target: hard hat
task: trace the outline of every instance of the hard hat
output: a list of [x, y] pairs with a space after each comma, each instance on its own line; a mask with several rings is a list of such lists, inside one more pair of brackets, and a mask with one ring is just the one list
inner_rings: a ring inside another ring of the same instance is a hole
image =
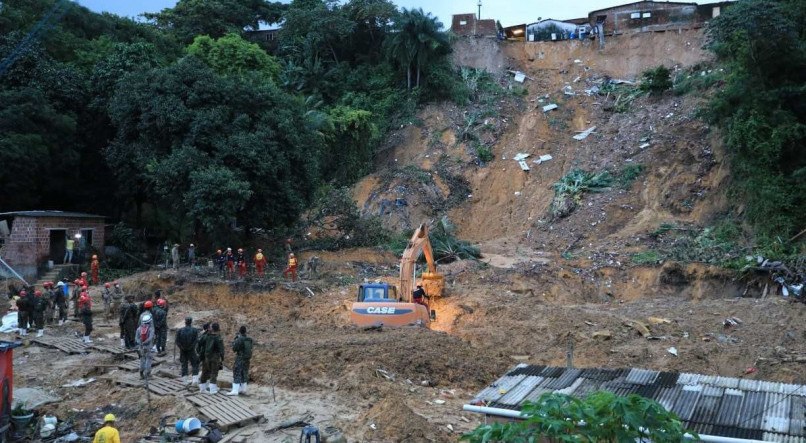
[[86, 272], [82, 272], [81, 275], [82, 277], [86, 277], [87, 275], [87, 273]]
[[193, 243], [192, 243], [188, 245], [190, 246], [188, 247], [195, 247]]
[[290, 253], [289, 255], [290, 257], [294, 257], [295, 256], [294, 253]]
[[232, 251], [232, 248], [228, 247], [227, 250], [228, 252]]
[[36, 297], [40, 297], [42, 296], [42, 292], [39, 290], [35, 290], [34, 294]]
[[27, 295], [27, 291], [23, 290], [21, 291], [20, 291], [19, 295], [21, 296], [25, 296]]
[[158, 299], [157, 301], [157, 305], [161, 307], [164, 307], [166, 305], [166, 301], [163, 299]]
[[143, 323], [147, 323], [151, 322], [152, 318], [152, 315], [149, 313], [145, 313], [141, 318], [141, 322]]
[[257, 252], [262, 253], [262, 249], [258, 249]]
[[98, 256], [96, 255], [92, 255], [92, 259], [94, 260], [98, 258]]
[[104, 422], [115, 422], [116, 420], [116, 418], [114, 414], [109, 413], [104, 416]]
[[88, 290], [88, 286], [85, 284], [84, 285], [83, 284], [81, 288], [83, 291], [87, 291]]
[[113, 283], [114, 286], [118, 286], [119, 284], [119, 282], [115, 281]]
[[78, 285], [80, 282], [79, 278], [78, 280], [77, 278], [75, 281], [74, 279], [74, 284]]
[[145, 309], [151, 309], [153, 307], [153, 303], [149, 300], [147, 301], [145, 301], [144, 305], [143, 305]]
[[219, 254], [223, 253], [222, 252], [221, 248], [220, 250], [219, 248], [216, 252]]
[[111, 286], [112, 285], [108, 282], [104, 284], [105, 288], [110, 288]]
[[244, 249], [240, 248], [239, 247], [238, 252], [243, 252], [243, 250]]

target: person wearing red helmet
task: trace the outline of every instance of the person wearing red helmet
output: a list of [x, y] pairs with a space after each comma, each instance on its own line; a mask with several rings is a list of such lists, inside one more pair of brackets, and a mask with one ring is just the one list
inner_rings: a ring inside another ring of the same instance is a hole
[[121, 304], [124, 298], [124, 294], [119, 282], [115, 281], [111, 284], [112, 288], [110, 291], [111, 297], [110, 316], [114, 317], [119, 315], [120, 311]]
[[104, 309], [105, 317], [108, 321], [112, 317], [111, 306], [112, 296], [111, 283], [106, 282], [102, 291], [102, 298]]
[[287, 278], [290, 272], [293, 281], [297, 281], [297, 272], [298, 262], [296, 257], [294, 253], [289, 253], [288, 260], [288, 267], [284, 270], [283, 275], [284, 278]]
[[42, 337], [44, 333], [44, 314], [47, 307], [48, 300], [43, 296], [42, 290], [35, 290], [34, 295], [33, 320], [35, 324], [37, 331], [37, 337]]
[[243, 249], [240, 248], [237, 250], [236, 261], [238, 268], [239, 278], [244, 279], [246, 275], [248, 268], [247, 259]]
[[19, 292], [19, 296], [16, 302], [18, 313], [18, 320], [19, 336], [26, 336], [28, 327], [28, 302], [27, 291], [23, 290]]
[[87, 286], [88, 284], [87, 274], [86, 272], [82, 272], [78, 280], [79, 280], [78, 286]]
[[231, 248], [227, 248], [225, 257], [226, 263], [226, 278], [231, 280], [234, 276], [234, 271], [235, 257], [233, 253]]
[[159, 298], [156, 303], [156, 306], [152, 308], [153, 317], [153, 321], [155, 332], [155, 344], [158, 355], [164, 355], [167, 342], [167, 304], [166, 300]]
[[97, 255], [92, 255], [91, 265], [92, 281], [92, 285], [99, 285], [99, 275], [100, 263]]
[[259, 277], [264, 277], [264, 268], [267, 262], [265, 257], [262, 251], [262, 249], [258, 249], [254, 257], [254, 261], [257, 273]]
[[78, 301], [80, 315], [85, 328], [84, 336], [83, 339], [84, 343], [92, 343], [90, 336], [93, 329], [92, 310], [92, 302], [87, 290], [82, 291]]

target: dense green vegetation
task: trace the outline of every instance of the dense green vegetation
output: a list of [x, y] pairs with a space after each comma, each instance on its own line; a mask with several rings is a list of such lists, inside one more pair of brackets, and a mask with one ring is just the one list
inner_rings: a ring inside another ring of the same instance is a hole
[[[399, 10], [388, 0], [295, 0], [288, 4], [258, 0], [180, 0], [175, 7], [145, 16], [145, 24], [112, 15], [94, 13], [74, 3], [51, 0], [9, 0], [0, 5], [0, 60], [10, 54], [54, 5], [66, 6], [66, 13], [45, 30], [0, 79], [0, 190], [0, 211], [48, 208], [97, 212], [145, 230], [156, 237], [179, 239], [199, 238], [202, 233], [240, 232], [247, 237], [253, 228], [284, 230], [312, 203], [368, 173], [376, 149], [386, 132], [423, 101], [466, 97], [463, 80], [446, 59], [451, 47], [436, 18], [420, 10]], [[274, 46], [264, 41], [249, 42], [249, 30], [280, 21], [285, 23]]]
[[535, 402], [526, 402], [521, 411], [524, 420], [478, 426], [474, 431], [463, 435], [462, 440], [474, 443], [503, 442], [537, 442], [541, 441], [562, 442], [622, 442], [649, 441], [661, 443], [678, 443], [684, 440], [685, 431], [678, 417], [653, 400], [634, 394], [621, 397], [609, 392], [594, 392], [582, 400], [563, 394], [547, 392]]
[[[806, 16], [806, 9], [800, 0], [749, 0], [737, 2], [713, 22], [709, 29], [710, 45], [727, 72], [723, 85], [715, 95], [707, 112], [709, 119], [724, 129], [726, 145], [731, 159], [733, 191], [737, 201], [744, 202], [743, 215], [753, 228], [756, 245], [765, 253], [776, 255], [798, 252], [789, 239], [805, 228], [806, 212], [806, 123], [806, 32], [802, 24]], [[722, 75], [721, 70], [707, 75]]]

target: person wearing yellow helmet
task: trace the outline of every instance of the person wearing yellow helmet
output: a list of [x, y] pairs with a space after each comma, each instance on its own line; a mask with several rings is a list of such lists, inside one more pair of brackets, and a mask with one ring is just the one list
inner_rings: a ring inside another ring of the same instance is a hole
[[97, 431], [94, 437], [93, 443], [121, 443], [119, 432], [114, 426], [116, 418], [112, 413], [104, 415], [104, 425], [101, 429]]

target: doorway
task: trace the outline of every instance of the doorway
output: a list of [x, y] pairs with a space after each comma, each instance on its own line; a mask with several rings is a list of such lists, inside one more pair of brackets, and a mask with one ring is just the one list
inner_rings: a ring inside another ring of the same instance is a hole
[[62, 263], [65, 254], [66, 244], [66, 235], [67, 231], [63, 229], [51, 229], [49, 236], [49, 260], [51, 260], [55, 263]]

